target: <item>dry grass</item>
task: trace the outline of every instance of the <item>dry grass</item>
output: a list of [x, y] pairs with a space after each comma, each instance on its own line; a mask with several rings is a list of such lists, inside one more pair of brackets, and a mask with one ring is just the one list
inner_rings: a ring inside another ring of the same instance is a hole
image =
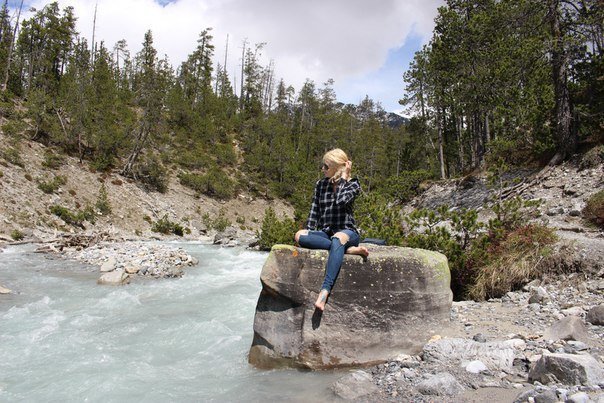
[[490, 250], [492, 258], [486, 265], [478, 268], [475, 284], [468, 291], [468, 296], [473, 299], [478, 300], [501, 297], [506, 293], [520, 288], [525, 284], [536, 278], [540, 278], [546, 270], [546, 265], [541, 264], [547, 256], [552, 253], [552, 244], [558, 239], [552, 229], [536, 225], [527, 225], [509, 233], [504, 240]]

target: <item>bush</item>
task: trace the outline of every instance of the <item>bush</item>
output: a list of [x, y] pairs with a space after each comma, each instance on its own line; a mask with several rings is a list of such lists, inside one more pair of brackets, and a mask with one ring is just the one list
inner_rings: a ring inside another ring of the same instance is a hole
[[22, 159], [21, 158], [20, 153], [18, 149], [14, 147], [10, 147], [5, 149], [3, 149], [0, 153], [0, 157], [1, 155], [3, 159], [9, 163], [23, 168], [24, 167], [24, 163]]
[[420, 209], [413, 212], [406, 219], [409, 225], [409, 233], [405, 239], [406, 246], [439, 251], [447, 256], [451, 273], [451, 286], [456, 300], [468, 297], [479, 299], [499, 297], [508, 292], [516, 289], [540, 275], [538, 263], [550, 252], [549, 245], [556, 240], [553, 230], [543, 226], [525, 225], [535, 203], [515, 199], [511, 199], [495, 204], [494, 209], [497, 216], [486, 224], [478, 222], [478, 214], [476, 210], [464, 210], [450, 211], [447, 206], [442, 206], [437, 210]]
[[14, 137], [15, 137], [22, 134], [25, 130], [26, 126], [24, 122], [17, 120], [10, 120], [3, 124], [2, 128], [3, 134], [4, 132], [7, 136]]
[[74, 213], [68, 209], [62, 206], [56, 205], [50, 206], [50, 212], [62, 219], [65, 223], [72, 225], [82, 228], [84, 228], [83, 223], [84, 221], [88, 221], [94, 225], [96, 218], [93, 208], [90, 206], [86, 206], [84, 210], [79, 210]]
[[259, 239], [259, 245], [261, 250], [270, 250], [274, 244], [289, 244], [293, 246], [294, 236], [298, 228], [294, 221], [288, 218], [281, 220], [278, 219], [273, 209], [270, 207], [265, 210], [265, 213], [261, 228], [259, 232], [257, 230], [257, 236]]
[[539, 225], [525, 225], [512, 231], [500, 242], [488, 245], [482, 257], [486, 259], [477, 271], [473, 286], [468, 289], [468, 296], [477, 300], [500, 297], [511, 291], [519, 289], [525, 284], [540, 277], [543, 273], [542, 267], [539, 263], [552, 252], [549, 246], [557, 240], [554, 229]]
[[95, 206], [96, 208], [101, 214], [106, 215], [110, 214], [112, 211], [111, 207], [106, 188], [104, 184], [102, 184], [99, 190], [99, 192]]
[[161, 193], [166, 193], [168, 186], [168, 182], [167, 171], [158, 158], [154, 156], [152, 156], [143, 161], [138, 168], [136, 176], [148, 190], [157, 191]]
[[230, 221], [225, 215], [225, 211], [221, 209], [219, 213], [215, 218], [211, 218], [209, 214], [205, 213], [202, 217], [203, 223], [209, 228], [221, 232], [231, 225]]
[[601, 190], [589, 198], [583, 211], [583, 216], [588, 220], [601, 228], [604, 228], [604, 190]]
[[183, 228], [180, 224], [169, 221], [167, 214], [165, 214], [161, 219], [156, 222], [152, 224], [151, 231], [159, 233], [166, 235], [174, 234], [179, 236], [183, 236], [184, 232]]
[[51, 151], [47, 150], [44, 155], [44, 160], [42, 163], [43, 166], [50, 169], [57, 169], [62, 166], [65, 162], [65, 160], [63, 156], [55, 154]]
[[398, 176], [393, 176], [388, 178], [383, 185], [382, 192], [390, 199], [403, 203], [409, 201], [414, 197], [420, 193], [420, 184], [425, 181], [433, 178], [433, 174], [431, 172], [424, 170], [419, 170], [415, 171], [404, 171]]
[[210, 169], [208, 173], [200, 175], [199, 174], [183, 173], [179, 175], [180, 183], [200, 193], [220, 199], [228, 199], [233, 196], [235, 189], [235, 184], [223, 171], [216, 167]]
[[25, 235], [19, 230], [18, 229], [14, 229], [11, 233], [10, 235], [12, 239], [16, 241], [20, 241], [24, 239]]
[[604, 162], [604, 145], [599, 145], [594, 147], [584, 154], [581, 160], [579, 165], [580, 169], [588, 169], [597, 167], [600, 164]]
[[55, 176], [52, 180], [48, 182], [44, 181], [38, 181], [38, 188], [44, 192], [44, 193], [49, 194], [55, 193], [60, 187], [66, 183], [66, 181], [65, 177], [61, 176]]
[[388, 245], [401, 245], [405, 236], [403, 228], [400, 208], [393, 206], [389, 206], [384, 197], [373, 193], [369, 194], [364, 194], [359, 197], [355, 203], [355, 217], [359, 228], [363, 237], [384, 239]]

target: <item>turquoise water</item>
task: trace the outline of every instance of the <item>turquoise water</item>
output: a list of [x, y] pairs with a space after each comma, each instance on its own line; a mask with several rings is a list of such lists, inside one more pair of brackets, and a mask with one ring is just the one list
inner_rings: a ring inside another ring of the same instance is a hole
[[191, 243], [176, 244], [200, 260], [199, 265], [188, 269], [181, 279], [141, 280], [122, 287], [98, 286], [95, 281], [99, 277], [98, 268], [33, 252], [34, 246], [9, 247], [0, 252], [0, 283], [16, 293], [0, 296], [0, 401], [94, 401], [112, 402], [135, 401], [318, 401], [333, 400], [328, 386], [343, 374], [332, 372], [304, 372], [293, 370], [261, 371], [247, 364], [247, 355], [253, 334], [253, 317], [260, 288], [259, 273], [267, 254]]

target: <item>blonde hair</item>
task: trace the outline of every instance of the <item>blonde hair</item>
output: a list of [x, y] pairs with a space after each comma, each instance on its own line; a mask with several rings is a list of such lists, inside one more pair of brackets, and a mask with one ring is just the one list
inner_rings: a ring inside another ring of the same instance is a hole
[[346, 164], [349, 160], [348, 156], [342, 149], [337, 148], [329, 151], [324, 154], [323, 158], [323, 162], [326, 163], [328, 162], [337, 167], [335, 174], [330, 178], [330, 182], [337, 183], [344, 173], [346, 169]]

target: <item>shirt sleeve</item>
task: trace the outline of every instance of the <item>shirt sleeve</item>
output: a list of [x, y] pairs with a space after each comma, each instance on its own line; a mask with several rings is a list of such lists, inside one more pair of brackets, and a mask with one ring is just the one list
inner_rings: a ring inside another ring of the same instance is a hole
[[307, 221], [306, 225], [306, 229], [311, 230], [315, 230], [316, 228], [319, 216], [319, 186], [320, 180], [316, 184], [313, 196], [309, 215]]
[[340, 188], [337, 195], [336, 200], [336, 205], [345, 205], [351, 203], [359, 195], [361, 188], [357, 178], [355, 178], [343, 183]]

